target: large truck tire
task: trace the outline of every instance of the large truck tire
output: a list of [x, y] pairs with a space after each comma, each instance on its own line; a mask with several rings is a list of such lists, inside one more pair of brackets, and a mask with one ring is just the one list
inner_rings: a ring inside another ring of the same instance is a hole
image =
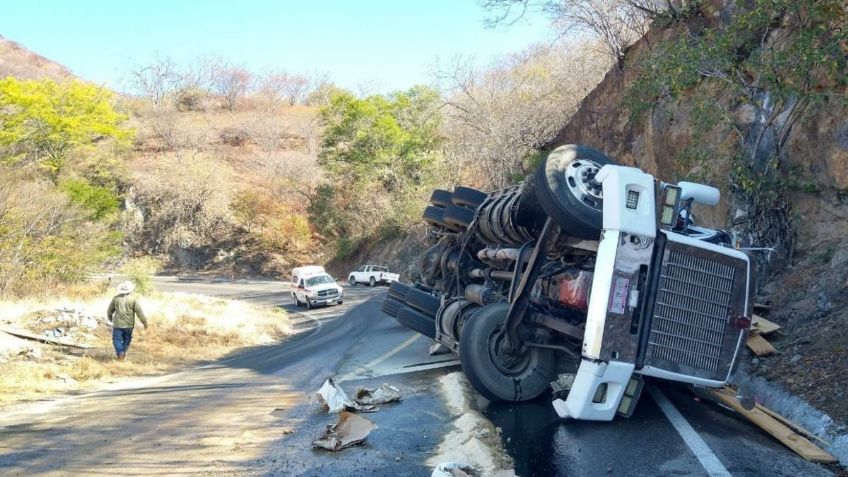
[[469, 226], [474, 219], [476, 211], [455, 205], [451, 205], [444, 211], [443, 218], [444, 222], [450, 226], [453, 226], [464, 230]]
[[616, 163], [600, 151], [586, 146], [574, 145], [567, 145], [554, 149], [540, 165], [535, 178], [536, 194], [543, 209], [561, 229], [566, 234], [583, 239], [598, 240], [603, 224], [603, 208], [602, 189], [599, 183], [594, 182], [595, 174], [605, 165]]
[[393, 282], [389, 287], [388, 294], [389, 298], [393, 298], [400, 301], [404, 301], [407, 294], [411, 287], [400, 282]]
[[430, 203], [437, 207], [442, 208], [447, 208], [452, 202], [452, 195], [453, 195], [450, 191], [438, 189], [435, 189], [432, 193]]
[[527, 348], [523, 355], [510, 358], [498, 350], [503, 338], [502, 330], [509, 308], [509, 304], [501, 302], [481, 307], [469, 317], [462, 327], [460, 338], [460, 360], [463, 371], [476, 391], [491, 401], [526, 401], [537, 397], [546, 390], [555, 377], [555, 356], [553, 350], [541, 348]]
[[405, 301], [407, 305], [431, 317], [435, 317], [441, 305], [441, 300], [437, 297], [421, 290], [411, 289], [406, 293]]
[[398, 322], [407, 327], [432, 339], [435, 339], [435, 323], [434, 319], [423, 314], [409, 307], [404, 306], [397, 311], [396, 318]]
[[405, 305], [401, 302], [392, 298], [385, 298], [381, 305], [381, 311], [392, 317], [396, 317], [397, 311]]
[[475, 209], [479, 207], [484, 202], [488, 196], [486, 193], [469, 187], [457, 186], [455, 188], [451, 198], [451, 202], [456, 205]]

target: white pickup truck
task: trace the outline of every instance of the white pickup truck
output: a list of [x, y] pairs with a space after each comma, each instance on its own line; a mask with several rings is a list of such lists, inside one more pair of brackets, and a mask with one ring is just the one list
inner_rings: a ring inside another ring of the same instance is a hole
[[390, 284], [399, 280], [399, 275], [395, 273], [390, 273], [387, 267], [370, 265], [364, 265], [349, 274], [348, 282], [352, 287], [359, 283], [368, 283], [372, 288], [378, 284]]

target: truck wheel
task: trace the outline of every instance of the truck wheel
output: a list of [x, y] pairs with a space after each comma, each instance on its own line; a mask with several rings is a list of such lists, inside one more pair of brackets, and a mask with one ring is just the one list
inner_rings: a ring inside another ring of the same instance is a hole
[[555, 223], [559, 225], [564, 233], [579, 238], [594, 240], [599, 238], [603, 222], [603, 200], [601, 184], [594, 182], [594, 177], [603, 166], [616, 163], [601, 152], [590, 147], [577, 145], [567, 145], [554, 149], [540, 165], [535, 178], [537, 196], [542, 207]]
[[404, 306], [397, 311], [396, 320], [403, 325], [432, 339], [435, 339], [435, 323], [434, 319], [423, 314], [411, 308]]
[[369, 282], [370, 287], [372, 287], [372, 288], [376, 286], [376, 282], [374, 278], [375, 277], [370, 277]]
[[466, 229], [474, 219], [476, 211], [455, 205], [451, 205], [443, 212], [443, 219], [446, 224], [462, 229]]
[[404, 306], [401, 302], [396, 300], [392, 298], [386, 298], [381, 305], [381, 310], [388, 315], [394, 317], [396, 316], [399, 309]]
[[509, 308], [509, 304], [501, 302], [481, 307], [466, 321], [461, 330], [460, 339], [460, 362], [463, 370], [475, 390], [488, 399], [494, 401], [511, 401], [515, 402], [529, 400], [539, 396], [549, 385], [555, 375], [555, 357], [552, 349], [528, 348], [521, 356], [508, 356], [500, 349], [504, 334], [502, 330]]
[[405, 296], [405, 301], [409, 306], [418, 310], [428, 316], [435, 317], [441, 305], [441, 301], [439, 298], [421, 290], [414, 289], [410, 289]]
[[401, 301], [405, 300], [407, 294], [411, 287], [399, 282], [393, 282], [389, 287], [388, 293], [389, 297]]
[[489, 196], [486, 193], [469, 187], [458, 186], [454, 188], [451, 200], [452, 203], [458, 206], [468, 207], [474, 209], [478, 208], [486, 199]]
[[356, 282], [355, 277], [352, 275], [351, 275], [348, 280], [349, 284], [354, 287], [355, 287], [357, 283]]
[[422, 219], [428, 224], [435, 227], [443, 227], [447, 225], [444, 222], [443, 213], [444, 215], [444, 209], [434, 206], [427, 206], [423, 212]]
[[438, 189], [435, 189], [431, 196], [430, 203], [437, 207], [444, 208], [448, 207], [451, 203], [452, 195], [453, 195], [450, 191]]

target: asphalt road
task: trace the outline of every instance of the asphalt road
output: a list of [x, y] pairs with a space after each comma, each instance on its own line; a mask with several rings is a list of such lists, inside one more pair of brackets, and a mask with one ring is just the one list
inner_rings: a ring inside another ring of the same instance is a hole
[[[23, 411], [0, 416], [0, 475], [280, 475], [315, 476], [338, 475], [427, 476], [432, 470], [424, 464], [451, 425], [434, 383], [440, 375], [459, 369], [449, 355], [428, 356], [429, 341], [405, 329], [378, 310], [385, 288], [347, 287], [345, 305], [307, 311], [294, 307], [283, 285], [277, 282], [162, 279], [157, 284], [161, 289], [214, 295], [285, 307], [294, 321], [297, 333], [280, 343], [244, 351], [212, 364], [160, 377], [127, 381], [98, 392], [41, 403]], [[479, 407], [502, 431], [502, 440], [521, 476], [650, 476], [661, 475], [808, 476], [831, 475], [829, 469], [804, 462], [769, 436], [717, 406], [696, 401], [687, 391], [665, 386], [643, 397], [634, 417], [606, 423], [561, 421], [545, 399], [523, 404], [488, 404], [478, 399]], [[349, 391], [360, 385], [394, 384], [402, 390], [403, 401], [364, 415], [378, 426], [364, 445], [335, 454], [311, 449], [311, 441], [336, 420], [310, 401], [312, 393], [330, 376], [336, 376]]]

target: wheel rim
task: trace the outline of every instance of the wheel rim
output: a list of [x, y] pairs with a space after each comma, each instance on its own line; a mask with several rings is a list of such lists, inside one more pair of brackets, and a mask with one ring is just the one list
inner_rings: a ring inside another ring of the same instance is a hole
[[593, 180], [601, 167], [598, 163], [585, 159], [578, 159], [569, 164], [566, 169], [565, 174], [566, 184], [571, 194], [583, 203], [597, 210], [602, 210], [602, 203], [603, 197], [601, 184]]
[[496, 328], [490, 335], [488, 341], [488, 348], [490, 360], [498, 370], [498, 371], [507, 376], [517, 376], [523, 373], [531, 364], [531, 356], [529, 351], [519, 355], [518, 354], [512, 355], [508, 354], [503, 351], [504, 345], [505, 334], [501, 328]]

